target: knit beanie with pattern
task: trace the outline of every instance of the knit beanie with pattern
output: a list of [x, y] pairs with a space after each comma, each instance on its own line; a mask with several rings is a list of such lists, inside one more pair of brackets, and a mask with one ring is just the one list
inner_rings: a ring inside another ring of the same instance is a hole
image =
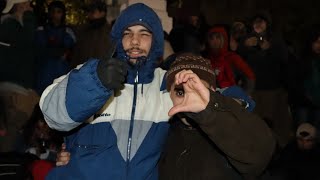
[[166, 76], [167, 78], [167, 86], [166, 84], [167, 91], [170, 91], [171, 87], [175, 80], [175, 75], [179, 72], [183, 70], [191, 70], [196, 74], [198, 75], [200, 79], [206, 81], [209, 85], [214, 87], [215, 89], [215, 75], [211, 65], [210, 61], [202, 57], [203, 56], [196, 55], [189, 53], [184, 53], [179, 55], [178, 55], [175, 60], [171, 65], [168, 71]]

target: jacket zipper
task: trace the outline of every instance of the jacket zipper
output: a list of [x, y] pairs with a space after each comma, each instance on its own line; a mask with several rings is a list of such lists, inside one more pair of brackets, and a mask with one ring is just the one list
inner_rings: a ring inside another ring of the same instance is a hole
[[131, 116], [130, 122], [129, 133], [127, 147], [127, 151], [126, 168], [126, 179], [128, 179], [129, 167], [131, 152], [132, 135], [133, 131], [134, 119], [136, 107], [137, 93], [137, 86], [139, 81], [138, 76], [138, 72], [137, 70], [136, 77], [134, 83], [134, 91], [133, 102]]

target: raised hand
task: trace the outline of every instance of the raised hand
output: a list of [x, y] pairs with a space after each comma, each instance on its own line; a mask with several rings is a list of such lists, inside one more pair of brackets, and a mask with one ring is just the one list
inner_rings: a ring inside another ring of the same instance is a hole
[[112, 58], [105, 61], [106, 60], [100, 60], [98, 65], [97, 70], [98, 76], [104, 86], [109, 89], [116, 90], [121, 89], [121, 88], [125, 81], [127, 73], [128, 67], [127, 63], [118, 59]]
[[[168, 114], [170, 116], [180, 112], [192, 112], [196, 113], [201, 111], [205, 109], [209, 103], [210, 97], [209, 87], [206, 87], [205, 82], [200, 80], [200, 78], [194, 73], [190, 70], [183, 70], [181, 71], [175, 75], [175, 81], [171, 88], [170, 92], [170, 96], [172, 100], [174, 105], [170, 110]], [[178, 89], [175, 87], [181, 87], [184, 89]]]

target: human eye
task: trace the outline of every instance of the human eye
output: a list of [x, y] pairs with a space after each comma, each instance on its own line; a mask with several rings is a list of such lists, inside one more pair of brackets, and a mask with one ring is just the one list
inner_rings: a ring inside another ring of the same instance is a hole
[[149, 33], [142, 33], [143, 36], [151, 36], [151, 34]]
[[150, 31], [144, 30], [143, 30], [140, 32], [141, 36], [151, 36], [152, 35]]
[[123, 33], [123, 37], [130, 36], [131, 33], [128, 31], [124, 31]]
[[182, 89], [177, 89], [176, 87], [175, 92], [176, 96], [181, 97], [185, 96], [184, 95], [184, 90]]

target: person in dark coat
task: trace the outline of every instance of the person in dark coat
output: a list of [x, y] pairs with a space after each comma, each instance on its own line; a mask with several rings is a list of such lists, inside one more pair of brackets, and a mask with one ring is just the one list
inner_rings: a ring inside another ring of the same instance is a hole
[[36, 35], [36, 43], [39, 49], [38, 66], [38, 71], [36, 85], [37, 92], [41, 95], [44, 89], [52, 83], [54, 79], [66, 74], [70, 71], [70, 64], [71, 52], [76, 40], [74, 33], [66, 24], [65, 20], [66, 16], [66, 9], [64, 3], [61, 1], [53, 1], [49, 4], [48, 11], [48, 22], [43, 26], [39, 26]]
[[[171, 66], [167, 74], [167, 89], [173, 102], [174, 107], [169, 112], [170, 115], [175, 114], [171, 120], [171, 126], [166, 147], [161, 157], [159, 164], [159, 176], [161, 180], [216, 179], [214, 180], [255, 179], [261, 174], [271, 158], [275, 145], [275, 140], [270, 129], [267, 126], [264, 121], [257, 116], [249, 112], [246, 108], [251, 105], [247, 104], [248, 100], [243, 94], [227, 93], [228, 89], [220, 93], [214, 91], [215, 85], [215, 77], [211, 68], [210, 62], [200, 56], [186, 55], [180, 55]], [[202, 103], [207, 105], [197, 113], [188, 113], [192, 109], [196, 109]]]
[[35, 18], [33, 13], [33, 9], [30, 5], [30, 0], [7, 0], [6, 7], [2, 10], [3, 15], [1, 16], [0, 25], [0, 81], [11, 82], [17, 84], [26, 88], [34, 88], [35, 82], [35, 60], [34, 37], [36, 26]]
[[282, 38], [272, 31], [271, 26], [271, 17], [265, 12], [261, 12], [254, 16], [251, 24], [252, 32], [248, 34], [240, 44], [238, 48], [240, 56], [245, 59], [256, 75], [255, 88], [252, 94], [253, 99], [256, 101], [256, 106], [255, 113], [262, 117], [263, 119], [267, 119], [269, 124], [278, 137], [279, 146], [284, 147], [289, 141], [293, 132], [292, 123], [288, 109], [288, 104], [287, 93], [284, 88], [286, 83], [286, 70], [288, 59], [288, 50]]
[[296, 138], [285, 147], [276, 161], [271, 164], [273, 164], [271, 173], [283, 178], [285, 180], [311, 180], [320, 179], [320, 175], [318, 171], [320, 164], [320, 147], [317, 141], [317, 130], [315, 126], [309, 123], [301, 123], [297, 129], [296, 134]]
[[71, 67], [73, 68], [80, 64], [84, 63], [90, 58], [94, 58], [101, 59], [105, 57], [107, 50], [110, 46], [110, 39], [109, 34], [111, 30], [111, 25], [106, 21], [107, 9], [107, 5], [103, 2], [99, 1], [95, 1], [88, 5], [87, 10], [88, 18], [86, 23], [75, 28], [75, 33], [77, 40], [73, 52], [74, 52], [71, 61]]

